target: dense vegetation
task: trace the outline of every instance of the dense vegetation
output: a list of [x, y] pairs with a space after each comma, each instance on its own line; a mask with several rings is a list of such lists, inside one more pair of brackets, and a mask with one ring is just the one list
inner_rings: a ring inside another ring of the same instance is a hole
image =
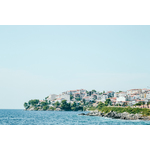
[[[126, 112], [134, 114], [139, 113], [143, 115], [144, 116], [150, 116], [150, 109], [144, 108], [140, 108], [122, 107], [116, 107], [121, 105], [119, 104], [113, 107], [110, 99], [106, 99], [105, 103], [99, 102], [97, 107], [94, 107], [93, 104], [96, 101], [86, 102], [84, 98], [81, 102], [77, 101], [71, 104], [72, 103], [67, 103], [67, 100], [63, 100], [60, 104], [58, 101], [52, 104], [51, 103], [50, 101], [46, 100], [45, 100], [41, 102], [37, 99], [32, 99], [34, 100], [29, 100], [27, 104], [27, 102], [24, 103], [24, 106], [26, 110], [30, 109], [35, 110], [45, 110], [43, 111], [50, 110], [54, 110], [58, 109], [66, 111], [84, 111], [88, 109], [89, 110], [96, 110], [96, 109], [102, 112], [107, 113], [111, 111], [114, 111], [120, 113]], [[136, 104], [134, 105], [136, 106], [140, 106], [145, 104], [144, 102], [140, 102]], [[148, 106], [150, 103], [150, 102], [148, 102]], [[122, 106], [126, 106], [125, 104]]]
[[24, 107], [26, 110], [30, 109], [38, 111], [36, 110], [45, 110], [43, 111], [49, 110], [53, 110], [58, 109], [66, 111], [79, 111], [79, 110], [81, 111], [86, 110], [84, 106], [85, 101], [83, 101], [83, 105], [80, 104], [82, 103], [78, 103], [74, 102], [73, 104], [69, 103], [67, 103], [67, 100], [63, 100], [60, 104], [58, 101], [52, 104], [51, 104], [50, 100], [49, 103], [47, 100], [40, 102], [39, 100], [35, 99], [33, 100], [29, 100], [27, 104], [27, 102], [24, 103]]
[[127, 112], [131, 114], [135, 114], [138, 113], [143, 115], [144, 116], [150, 116], [150, 109], [144, 108], [138, 108], [124, 107], [109, 107], [105, 106], [101, 108], [98, 107], [98, 110], [102, 112], [107, 113], [111, 111], [114, 111], [120, 113]]
[[[120, 113], [127, 112], [131, 114], [135, 114], [138, 113], [143, 115], [144, 116], [150, 116], [150, 109], [144, 108], [139, 108], [123, 107], [119, 107], [111, 106], [111, 103], [109, 99], [108, 99], [104, 102], [106, 103], [99, 102], [98, 106], [96, 107], [89, 107], [89, 110], [95, 110], [97, 109], [102, 112], [107, 113], [113, 111], [118, 112], [116, 113]], [[140, 106], [146, 103], [140, 102], [135, 105]], [[119, 104], [118, 106], [120, 106]]]

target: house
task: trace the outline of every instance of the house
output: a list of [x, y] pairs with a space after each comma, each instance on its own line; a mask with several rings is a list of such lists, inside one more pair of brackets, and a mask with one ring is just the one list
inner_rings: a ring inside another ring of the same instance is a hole
[[146, 98], [146, 92], [144, 92], [140, 94], [140, 98]]
[[128, 95], [133, 94], [141, 94], [142, 93], [142, 89], [130, 89], [132, 90], [127, 90], [127, 93]]
[[80, 92], [80, 97], [82, 100], [84, 96], [85, 98], [87, 95], [87, 93], [86, 92], [82, 92], [81, 94]]
[[114, 97], [114, 93], [116, 92], [113, 91], [109, 91], [107, 92], [108, 98], [113, 97]]
[[70, 95], [66, 94], [60, 94], [58, 95], [57, 96], [57, 100], [58, 98], [62, 98], [66, 100], [68, 101], [66, 102], [70, 102]]
[[142, 88], [142, 93], [145, 93], [150, 92], [150, 89], [148, 89], [144, 88], [143, 90]]
[[90, 96], [87, 96], [82, 98], [86, 100], [84, 101], [88, 101], [88, 102], [93, 100], [94, 99]]
[[80, 93], [76, 93], [72, 95], [75, 97], [80, 97]]
[[63, 98], [56, 98], [58, 99], [54, 100], [54, 103], [58, 101], [60, 104], [62, 100], [66, 100]]
[[101, 97], [101, 101], [104, 102], [105, 102], [105, 101], [108, 97], [107, 93], [103, 93]]
[[114, 97], [125, 96], [128, 94], [125, 92], [115, 92], [114, 95]]
[[117, 98], [115, 97], [110, 98], [111, 101], [116, 101]]
[[140, 95], [136, 94], [138, 95], [128, 95], [128, 100], [131, 101], [135, 99], [140, 99], [141, 98]]
[[127, 101], [127, 98], [124, 96], [119, 96], [121, 97], [117, 97], [116, 101]]
[[112, 103], [112, 105], [115, 105], [116, 103], [116, 99], [118, 98], [114, 97], [112, 98], [110, 98], [110, 99]]
[[119, 92], [118, 95], [119, 97], [123, 97], [124, 95], [124, 97], [128, 94], [125, 92]]
[[53, 94], [49, 95], [50, 96], [46, 99], [49, 100], [53, 100], [57, 98], [57, 95], [56, 94]]
[[150, 100], [150, 93], [149, 91], [146, 95], [146, 98]]
[[96, 100], [97, 98], [97, 94], [92, 94], [91, 97]]
[[78, 93], [83, 93], [87, 91], [84, 89], [78, 89], [76, 90], [72, 90], [61, 93], [64, 94], [69, 94], [67, 95]]

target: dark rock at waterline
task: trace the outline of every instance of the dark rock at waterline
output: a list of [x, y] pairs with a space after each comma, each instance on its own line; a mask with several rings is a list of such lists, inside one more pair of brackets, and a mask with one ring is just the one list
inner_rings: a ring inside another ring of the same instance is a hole
[[80, 115], [87, 115], [84, 113], [80, 113], [82, 114], [77, 114]]
[[129, 120], [139, 120], [137, 119], [142, 120], [150, 120], [150, 117], [146, 116], [148, 117], [143, 117], [142, 114], [130, 114], [126, 112], [120, 113], [119, 113], [112, 111], [108, 113], [105, 114], [101, 112], [96, 111], [92, 111], [92, 112], [86, 114], [84, 113], [79, 114], [79, 115], [94, 116], [106, 117], [114, 119], [118, 119]]

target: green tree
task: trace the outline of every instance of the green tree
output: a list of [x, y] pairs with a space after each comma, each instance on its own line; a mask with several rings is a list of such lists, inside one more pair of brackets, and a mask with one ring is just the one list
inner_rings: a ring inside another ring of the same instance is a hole
[[136, 106], [140, 106], [145, 104], [145, 102], [139, 102], [134, 105]]
[[84, 98], [83, 101], [83, 102], [85, 106], [85, 102], [86, 102]]
[[71, 110], [71, 104], [66, 102], [68, 101], [66, 100], [62, 100], [61, 105], [61, 109], [66, 110], [66, 111]]
[[41, 105], [42, 107], [48, 105], [48, 103], [44, 101], [40, 103], [42, 104]]
[[86, 111], [87, 108], [85, 107], [83, 107], [83, 111]]
[[99, 110], [105, 106], [105, 104], [101, 102], [98, 103], [98, 108]]
[[76, 111], [76, 107], [71, 107], [71, 110]]
[[46, 96], [48, 97], [45, 97], [45, 100], [47, 100], [47, 98], [50, 96]]
[[82, 100], [79, 98], [81, 97], [79, 97], [74, 98], [78, 101]]
[[105, 91], [102, 92], [105, 93]]
[[119, 104], [115, 104], [115, 106], [121, 106], [121, 104], [117, 103]]
[[38, 104], [39, 102], [39, 100], [37, 99], [33, 99], [35, 100], [29, 100], [28, 104], [34, 106]]
[[147, 106], [149, 109], [150, 102], [147, 102]]
[[128, 105], [127, 102], [124, 102], [122, 106], [127, 106]]
[[105, 104], [105, 106], [112, 105], [112, 103], [110, 99], [106, 99]]
[[54, 103], [56, 104], [53, 104], [57, 107], [56, 108], [61, 104], [58, 102], [58, 101]]
[[24, 105], [25, 109], [28, 105], [28, 103], [25, 102]]
[[89, 91], [88, 95], [91, 96], [92, 95], [92, 91]]
[[70, 94], [70, 100], [72, 100], [74, 98], [73, 95]]
[[44, 111], [48, 109], [50, 107], [46, 105], [42, 107], [44, 108], [43, 109]]
[[34, 110], [36, 111], [40, 108], [37, 107], [35, 107]]
[[75, 102], [70, 106], [72, 107], [76, 107], [76, 102]]
[[51, 106], [49, 109], [50, 110], [54, 110], [55, 108]]
[[96, 93], [96, 90], [92, 90], [92, 93]]

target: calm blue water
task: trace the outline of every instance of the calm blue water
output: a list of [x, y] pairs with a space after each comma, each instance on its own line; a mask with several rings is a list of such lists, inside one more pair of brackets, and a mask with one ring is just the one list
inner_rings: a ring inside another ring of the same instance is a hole
[[18, 109], [19, 110], [7, 109], [0, 109], [0, 125], [150, 125], [150, 121], [140, 121], [134, 120], [136, 121], [118, 120], [116, 119], [106, 118], [95, 116], [82, 116], [76, 115], [82, 112], [76, 112], [68, 111], [70, 112], [64, 111], [61, 112], [57, 111], [26, 111]]

